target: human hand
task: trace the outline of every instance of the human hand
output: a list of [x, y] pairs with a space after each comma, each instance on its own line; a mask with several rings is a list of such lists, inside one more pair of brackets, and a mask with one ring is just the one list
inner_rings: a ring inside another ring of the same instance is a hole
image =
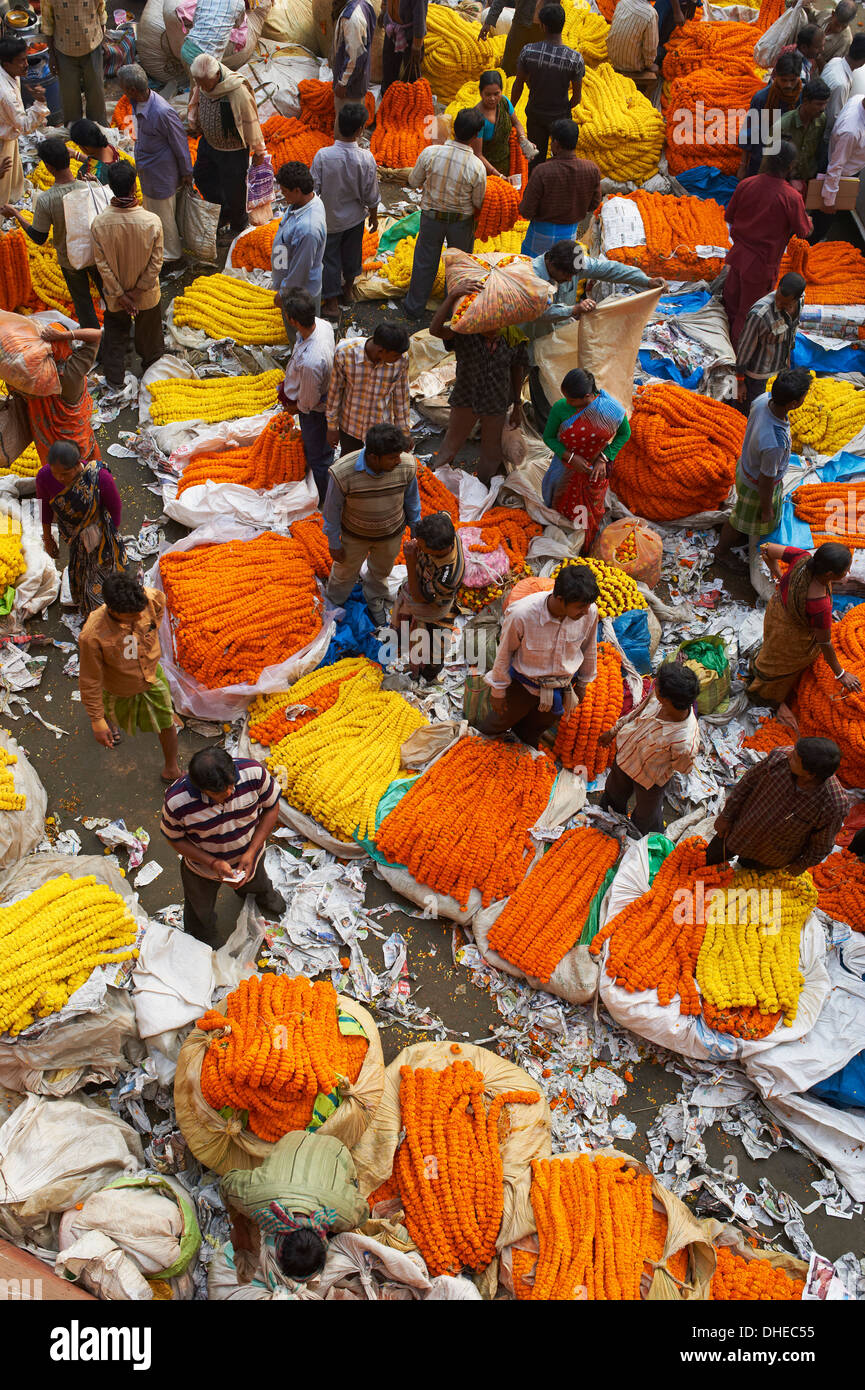
[[328, 445], [335, 448], [339, 443], [340, 433], [338, 427], [329, 425], [326, 436]]
[[596, 302], [589, 298], [585, 298], [573, 308], [573, 317], [578, 318], [586, 314], [592, 313], [597, 307]]
[[217, 874], [221, 881], [231, 878], [235, 871], [236, 866], [231, 864], [226, 858], [214, 857], [208, 861], [208, 867]]
[[274, 299], [273, 301], [275, 306], [281, 308], [282, 306], [282, 301], [280, 293], [277, 291], [274, 295]]
[[742, 403], [746, 402], [747, 394], [747, 387], [743, 378], [742, 380], [737, 382], [737, 400]]
[[495, 713], [500, 714], [504, 713], [506, 705], [506, 694], [492, 691], [490, 698], [491, 706]]
[[666, 280], [662, 277], [656, 276], [654, 277], [650, 277], [650, 286], [653, 288], [666, 288]]
[[591, 467], [591, 478], [593, 482], [598, 482], [602, 476], [606, 474], [606, 461], [601, 455], [594, 463]]
[[583, 473], [589, 474], [592, 470], [592, 465], [580, 455], [572, 452], [565, 461], [570, 466]]
[[255, 167], [264, 162], [267, 156], [266, 151], [264, 152], [259, 151], [252, 154], [252, 163]]
[[518, 400], [512, 406], [509, 417], [509, 426], [514, 429], [520, 428], [523, 422], [523, 417], [521, 404]]
[[599, 746], [605, 748], [609, 747], [613, 740], [614, 736], [613, 730], [609, 729], [599, 736], [598, 741]]
[[97, 742], [108, 748], [114, 748], [114, 737], [107, 721], [104, 719], [100, 720], [92, 721], [92, 731]]
[[40, 327], [39, 332], [40, 339], [45, 342], [67, 342], [71, 341], [73, 334], [68, 330], [59, 327], [55, 325], [46, 324]]
[[254, 850], [250, 848], [245, 851], [232, 867], [235, 875], [241, 872], [243, 873], [243, 878], [240, 882], [247, 882], [255, 870], [257, 856]]
[[10, 170], [12, 166], [12, 158], [10, 155], [0, 159], [0, 177], [4, 177]]
[[492, 30], [490, 24], [483, 24], [477, 39], [480, 43], [485, 42], [488, 38]]
[[716, 818], [714, 824], [714, 829], [719, 835], [724, 836], [729, 832], [730, 826], [730, 822], [724, 816], [719, 814]]
[[120, 307], [126, 312], [132, 314], [136, 313], [136, 305], [131, 293], [125, 293], [119, 297]]
[[377, 210], [371, 210], [368, 216], [367, 226], [369, 231], [375, 233], [378, 229], [378, 214]]
[[839, 678], [839, 683], [846, 692], [855, 693], [861, 691], [862, 688], [861, 683], [857, 676], [846, 670], [843, 675]]
[[34, 100], [38, 102], [43, 102], [45, 97], [45, 91], [44, 87], [37, 85], [31, 89]]
[[[11, 218], [20, 220], [20, 212], [9, 204], [5, 204], [0, 207], [0, 214], [4, 218]], [[11, 157], [8, 157], [0, 162], [0, 177], [5, 176], [11, 166]]]
[[185, 175], [181, 178], [181, 186], [186, 187], [193, 187], [193, 174], [189, 174]]
[[333, 561], [339, 563], [344, 562], [345, 558], [345, 551], [343, 547], [335, 548], [329, 545], [329, 551]]

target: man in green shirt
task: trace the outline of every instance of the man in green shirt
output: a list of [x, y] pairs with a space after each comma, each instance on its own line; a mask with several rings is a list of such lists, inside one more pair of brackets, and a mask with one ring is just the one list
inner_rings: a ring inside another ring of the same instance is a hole
[[789, 141], [796, 147], [797, 155], [790, 176], [790, 183], [804, 195], [808, 181], [816, 176], [820, 146], [826, 125], [826, 110], [830, 95], [830, 88], [819, 76], [808, 81], [803, 88], [800, 105], [782, 116], [780, 123], [780, 138]]

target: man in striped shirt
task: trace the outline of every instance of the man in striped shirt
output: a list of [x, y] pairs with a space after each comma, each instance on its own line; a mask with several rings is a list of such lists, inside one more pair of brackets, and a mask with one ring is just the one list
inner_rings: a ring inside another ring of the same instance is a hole
[[659, 43], [659, 31], [657, 14], [653, 5], [647, 0], [618, 0], [607, 39], [607, 55], [610, 62], [617, 71], [632, 77], [657, 77], [658, 70], [655, 60]]
[[529, 91], [526, 113], [526, 133], [529, 141], [537, 147], [538, 153], [530, 164], [530, 171], [546, 159], [549, 144], [550, 128], [556, 121], [571, 118], [571, 109], [580, 103], [585, 64], [579, 52], [564, 44], [562, 34], [566, 18], [564, 7], [555, 3], [544, 5], [538, 16], [546, 35], [542, 41], [526, 45], [521, 51], [517, 66], [517, 75], [511, 95], [512, 105], [516, 107], [527, 84]]
[[259, 910], [271, 917], [280, 917], [285, 910], [285, 901], [273, 888], [262, 860], [266, 842], [278, 819], [279, 785], [261, 763], [250, 759], [235, 760], [222, 748], [207, 748], [196, 753], [190, 761], [187, 775], [178, 780], [166, 791], [160, 829], [181, 857], [181, 878], [184, 890], [184, 925], [186, 932], [211, 945], [215, 943], [216, 927], [215, 905], [221, 883], [229, 882], [239, 897], [254, 896]]
[[806, 285], [804, 277], [794, 271], [782, 277], [776, 289], [755, 302], [747, 314], [737, 348], [736, 366], [738, 387], [738, 399], [747, 414], [755, 398], [765, 393], [767, 380], [789, 367]]

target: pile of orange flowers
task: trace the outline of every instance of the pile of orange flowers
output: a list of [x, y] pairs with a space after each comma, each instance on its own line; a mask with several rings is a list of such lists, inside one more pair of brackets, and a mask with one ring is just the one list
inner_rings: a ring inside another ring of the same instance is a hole
[[291, 534], [303, 551], [317, 578], [328, 579], [333, 562], [323, 528], [323, 519], [320, 512], [315, 512], [309, 517], [291, 524]]
[[520, 175], [521, 181], [519, 188], [521, 194], [525, 189], [528, 178], [528, 161], [522, 151], [516, 129], [512, 125], [509, 137], [509, 176]]
[[717, 1263], [711, 1286], [711, 1299], [717, 1301], [790, 1301], [801, 1300], [805, 1285], [805, 1281], [793, 1278], [782, 1269], [774, 1267], [768, 1260], [748, 1259], [733, 1252], [728, 1246], [717, 1247]]
[[818, 907], [835, 920], [845, 922], [855, 931], [865, 932], [865, 863], [847, 848], [832, 853], [821, 863], [811, 869], [811, 875], [818, 892]]
[[792, 498], [796, 515], [810, 526], [815, 545], [829, 541], [841, 543], [852, 549], [865, 547], [865, 537], [858, 529], [860, 517], [865, 509], [865, 482], [840, 480], [833, 483], [819, 483], [803, 485], [796, 489]]
[[592, 827], [580, 827], [570, 830], [556, 840], [519, 886], [490, 930], [489, 941], [493, 950], [527, 974], [544, 982], [548, 981], [556, 967], [578, 940], [594, 897], [618, 857], [619, 847], [615, 839]]
[[791, 746], [795, 741], [796, 736], [789, 727], [771, 716], [764, 716], [759, 719], [756, 731], [743, 739], [742, 746], [756, 751], [769, 752], [776, 748]]
[[372, 136], [370, 149], [378, 165], [388, 168], [411, 168], [428, 142], [430, 125], [434, 116], [433, 96], [428, 80], [422, 79], [414, 83], [394, 82], [387, 89], [378, 109], [375, 130]]
[[35, 297], [31, 280], [30, 265], [26, 247], [25, 233], [19, 226], [0, 236], [0, 308], [8, 312], [13, 312], [31, 308]]
[[204, 1053], [200, 1081], [203, 1098], [217, 1112], [227, 1107], [248, 1113], [247, 1127], [260, 1138], [274, 1143], [289, 1132], [309, 1128], [318, 1094], [335, 1098], [340, 1083], [357, 1081], [369, 1045], [366, 1038], [358, 1034], [343, 1034], [339, 1027], [339, 1004], [331, 982], [269, 974], [245, 979], [224, 1002], [225, 1013], [213, 1008], [197, 1021], [197, 1027], [206, 1032], [219, 1032]]
[[273, 244], [281, 220], [277, 218], [245, 233], [238, 240], [232, 252], [232, 263], [234, 267], [248, 270], [259, 269], [270, 270]]
[[612, 467], [611, 484], [613, 491], [632, 512], [651, 520], [676, 520], [723, 505], [732, 487], [746, 427], [745, 417], [735, 408], [669, 382], [644, 387], [636, 393], [631, 421], [631, 437], [617, 455]]
[[637, 204], [644, 227], [646, 245], [614, 248], [608, 252], [609, 258], [638, 266], [648, 275], [684, 280], [711, 279], [720, 274], [724, 257], [703, 258], [696, 253], [696, 246], [709, 246], [729, 249], [730, 243], [723, 208], [713, 200], [687, 196], [679, 197], [638, 190], [624, 196]]
[[[704, 66], [685, 71], [671, 82], [665, 113], [667, 125], [666, 147], [669, 172], [675, 175], [697, 166], [711, 165], [728, 174], [736, 174], [741, 158], [741, 150], [738, 143], [739, 127], [735, 112], [749, 109], [752, 97], [763, 85], [749, 58], [746, 63], [733, 60], [716, 69]], [[723, 22], [716, 27], [724, 30], [745, 29], [751, 33], [750, 43], [753, 47], [752, 26]], [[712, 24], [698, 23], [691, 27], [700, 30], [712, 29]], [[724, 118], [713, 119], [709, 108], [719, 111]], [[665, 73], [672, 56], [669, 49], [664, 65]]]
[[[668, 1222], [667, 1212], [653, 1208], [645, 1251], [645, 1259], [653, 1266], [660, 1264], [667, 1238]], [[687, 1247], [684, 1247], [668, 1256], [662, 1265], [672, 1277], [682, 1283], [687, 1282], [689, 1271], [689, 1252]]]
[[681, 1015], [697, 1015], [702, 1011], [695, 980], [696, 965], [706, 928], [703, 913], [697, 910], [687, 913], [676, 910], [677, 904], [687, 901], [695, 903], [701, 898], [696, 885], [701, 882], [703, 898], [710, 898], [713, 889], [730, 883], [733, 870], [726, 866], [708, 867], [705, 861], [706, 842], [698, 837], [692, 837], [681, 842], [663, 862], [650, 889], [609, 920], [593, 939], [589, 949], [597, 956], [606, 940], [611, 942], [606, 966], [607, 974], [629, 991], [656, 989], [659, 1003], [666, 1007], [678, 994]]
[[741, 67], [753, 68], [753, 51], [757, 33], [753, 24], [726, 20], [710, 22], [694, 19], [676, 28], [667, 43], [662, 70], [664, 78], [670, 81], [698, 70], [714, 70], [717, 74], [730, 73]]
[[578, 707], [560, 720], [553, 752], [567, 769], [585, 769], [586, 780], [590, 782], [611, 765], [614, 754], [614, 745], [604, 748], [597, 743], [600, 735], [610, 729], [622, 713], [624, 694], [621, 661], [617, 650], [609, 643], [600, 643], [598, 649], [597, 672]]
[[458, 1275], [464, 1267], [481, 1270], [494, 1259], [503, 1210], [504, 1190], [498, 1131], [500, 1114], [506, 1104], [535, 1104], [540, 1100], [536, 1091], [501, 1092], [486, 1108], [484, 1100], [485, 1078], [468, 1062], [456, 1061], [441, 1071], [400, 1067], [400, 1111], [404, 1134], [396, 1155], [393, 1175], [403, 1206], [406, 1225], [431, 1274]]
[[858, 304], [865, 301], [865, 255], [847, 241], [828, 241], [811, 246], [803, 239], [794, 236], [789, 243], [781, 262], [779, 279], [789, 272], [800, 273], [806, 279], [805, 302], [809, 304]]
[[727, 1007], [717, 1007], [704, 997], [702, 1001], [702, 1012], [707, 1026], [714, 1031], [750, 1040], [761, 1039], [771, 1034], [783, 1016], [783, 1011], [765, 1013], [755, 1006], [746, 1005]]
[[367, 229], [363, 233], [362, 246], [362, 268], [367, 271], [377, 267], [381, 264], [376, 260], [380, 237], [379, 230], [371, 231]]
[[267, 490], [282, 484], [303, 480], [306, 472], [306, 459], [300, 432], [291, 415], [282, 414], [272, 419], [251, 446], [195, 455], [187, 465], [178, 485], [178, 497], [189, 488], [206, 482], [233, 483], [256, 490]]
[[170, 613], [176, 659], [183, 668], [208, 690], [238, 684], [255, 684], [264, 668], [283, 662], [311, 642], [321, 629], [320, 603], [315, 577], [301, 546], [294, 540], [267, 531], [251, 540], [202, 545], [189, 550], [169, 552], [161, 556], [159, 566]]
[[274, 168], [278, 170], [282, 164], [295, 161], [310, 165], [319, 149], [330, 146], [334, 143], [332, 132], [324, 132], [300, 119], [274, 114], [262, 125], [262, 134]]
[[484, 200], [477, 218], [475, 229], [475, 238], [479, 241], [485, 241], [511, 230], [519, 218], [520, 191], [505, 178], [491, 177], [487, 179]]
[[[842, 760], [838, 775], [846, 787], [865, 788], [865, 692], [843, 694], [833, 673], [825, 661], [817, 660], [801, 674], [792, 708], [799, 724], [800, 736], [829, 738], [835, 741], [841, 750]], [[842, 667], [858, 677], [865, 688], [865, 604], [856, 604], [832, 629], [833, 645]]]
[[[306, 125], [327, 135], [333, 135], [336, 116], [332, 83], [311, 79], [304, 79], [297, 84], [300, 101], [300, 120]], [[370, 122], [374, 119], [375, 111], [374, 97], [368, 91], [364, 99]]]
[[469, 545], [468, 552], [489, 553], [503, 547], [513, 568], [524, 564], [531, 539], [542, 533], [542, 526], [535, 522], [524, 509], [500, 506], [492, 508], [476, 521], [464, 523], [467, 527], [479, 528], [482, 534], [481, 539]]
[[484, 904], [510, 897], [522, 879], [534, 854], [529, 832], [547, 805], [556, 774], [550, 758], [533, 756], [521, 745], [470, 736], [462, 738], [421, 776], [393, 810], [385, 817], [376, 835], [376, 848], [392, 863], [404, 865], [418, 881], [440, 893], [450, 895], [466, 910], [471, 889], [478, 888]]

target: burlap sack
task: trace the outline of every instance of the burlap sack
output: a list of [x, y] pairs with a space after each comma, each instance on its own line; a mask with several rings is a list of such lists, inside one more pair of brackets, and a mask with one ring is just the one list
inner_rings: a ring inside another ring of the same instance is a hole
[[531, 988], [553, 994], [573, 1004], [584, 1004], [593, 998], [598, 987], [599, 965], [597, 958], [591, 955], [587, 945], [577, 944], [569, 950], [556, 966], [549, 980], [545, 982], [530, 976], [489, 947], [489, 932], [505, 906], [506, 902], [498, 902], [480, 910], [474, 916], [471, 926], [475, 941], [485, 960], [494, 968], [527, 982]]
[[715, 1247], [727, 1246], [737, 1255], [749, 1260], [763, 1260], [793, 1277], [801, 1280], [807, 1277], [808, 1263], [787, 1252], [779, 1250], [760, 1250], [752, 1248], [746, 1241], [743, 1232], [737, 1227], [709, 1218], [701, 1223], [705, 1237]]
[[[203, 1057], [213, 1035], [195, 1028], [181, 1047], [174, 1084], [174, 1098], [178, 1124], [192, 1152], [201, 1163], [221, 1176], [233, 1168], [257, 1168], [274, 1146], [244, 1127], [236, 1110], [227, 1118], [208, 1104], [201, 1093], [200, 1078]], [[337, 1137], [352, 1151], [377, 1111], [385, 1081], [385, 1071], [379, 1034], [371, 1015], [358, 1002], [338, 994], [339, 1008], [362, 1024], [370, 1043], [356, 1084], [343, 1087], [341, 1104], [316, 1132]]]
[[561, 397], [561, 382], [568, 371], [578, 365], [594, 374], [597, 386], [604, 389], [618, 401], [630, 415], [632, 402], [633, 377], [643, 329], [664, 290], [659, 288], [641, 292], [632, 296], [615, 296], [603, 301], [593, 312], [577, 320], [569, 319], [535, 342], [534, 351], [544, 394], [551, 405]]

